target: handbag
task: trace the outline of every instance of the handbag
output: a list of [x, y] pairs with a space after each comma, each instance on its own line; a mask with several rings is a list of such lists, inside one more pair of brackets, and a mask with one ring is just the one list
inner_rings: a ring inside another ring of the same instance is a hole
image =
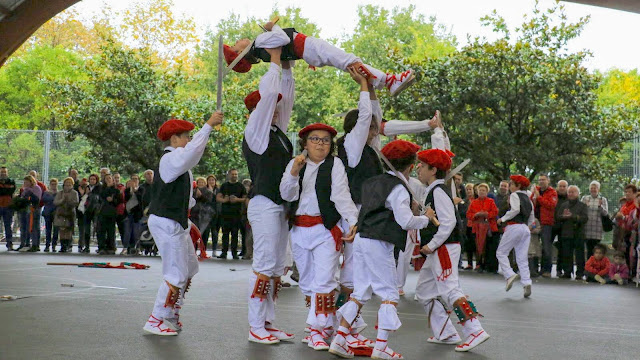
[[602, 222], [602, 227], [604, 232], [610, 232], [613, 230], [614, 224], [610, 217], [607, 215], [603, 215], [601, 216]]

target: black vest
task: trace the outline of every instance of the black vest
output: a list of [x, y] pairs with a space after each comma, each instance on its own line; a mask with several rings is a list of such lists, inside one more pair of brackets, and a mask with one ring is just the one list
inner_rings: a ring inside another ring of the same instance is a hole
[[[428, 226], [420, 230], [421, 242], [421, 247], [427, 244], [431, 241], [438, 230], [438, 227], [431, 222], [429, 222]], [[445, 184], [439, 184], [434, 186], [431, 190], [427, 195], [425, 202], [425, 207], [429, 206], [435, 211], [437, 216], [437, 210], [435, 202], [433, 193], [436, 188], [441, 188], [447, 194], [453, 205], [453, 201], [451, 196], [450, 191]], [[443, 244], [452, 243], [460, 243], [462, 240], [462, 234], [459, 227], [455, 226], [448, 238]], [[455, 217], [457, 220], [458, 214], [454, 204]]]
[[370, 178], [384, 173], [380, 160], [374, 149], [370, 145], [365, 145], [362, 153], [361, 160], [355, 168], [348, 167], [348, 160], [346, 150], [344, 146], [344, 137], [337, 140], [338, 148], [338, 156], [344, 163], [349, 183], [350, 190], [352, 198], [355, 204], [362, 204], [362, 187], [364, 181]]
[[[154, 173], [154, 180], [151, 186], [151, 198], [149, 208], [149, 213], [161, 217], [171, 219], [179, 223], [184, 229], [188, 229], [188, 215], [191, 185], [189, 173], [185, 172], [172, 182], [166, 183], [162, 180], [158, 166]], [[165, 154], [171, 151], [165, 150]]]
[[[329, 155], [319, 167], [315, 187], [319, 207], [324, 226], [329, 230], [333, 229], [341, 219], [341, 216], [336, 209], [335, 204], [330, 200], [331, 194], [332, 178], [331, 176], [335, 157]], [[292, 223], [299, 205], [299, 201], [296, 201], [291, 204], [290, 213], [290, 222]], [[306, 168], [306, 164], [300, 172], [299, 175], [300, 194], [302, 191], [302, 182]]]
[[[293, 41], [297, 32], [294, 28], [286, 28], [282, 29], [288, 36], [290, 40], [288, 44], [282, 47], [281, 60], [284, 61], [295, 60], [299, 60], [300, 58], [296, 56], [294, 49], [294, 43]], [[251, 56], [264, 62], [271, 62], [271, 57], [265, 49], [261, 48], [257, 48], [254, 43], [251, 49], [247, 54]]]
[[385, 207], [385, 203], [387, 198], [395, 186], [401, 184], [406, 188], [410, 195], [410, 203], [412, 202], [411, 193], [402, 180], [395, 176], [385, 173], [371, 178], [365, 181], [362, 185], [363, 194], [368, 194], [363, 197], [362, 207], [359, 214], [358, 223], [358, 231], [361, 237], [385, 241], [392, 243], [398, 248], [404, 250], [406, 245], [407, 237], [407, 231], [403, 229], [395, 220], [394, 215], [392, 210]]
[[[527, 224], [530, 215], [533, 209], [532, 204], [528, 196], [524, 193], [516, 192], [519, 198], [520, 202], [520, 211], [515, 217], [508, 221], [509, 222], [521, 224]], [[510, 204], [509, 207], [510, 210]]]
[[259, 195], [265, 196], [278, 205], [284, 202], [280, 194], [279, 187], [282, 176], [288, 163], [291, 159], [293, 155], [293, 146], [287, 137], [286, 134], [276, 127], [276, 131], [270, 130], [269, 135], [269, 143], [264, 153], [260, 155], [252, 151], [244, 138], [242, 147], [244, 156], [246, 160], [253, 186], [249, 194], [249, 198]]

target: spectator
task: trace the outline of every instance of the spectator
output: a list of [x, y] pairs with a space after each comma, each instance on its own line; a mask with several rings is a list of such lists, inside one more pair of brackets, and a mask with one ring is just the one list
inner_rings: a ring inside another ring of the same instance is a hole
[[606, 278], [609, 272], [610, 264], [609, 259], [605, 256], [607, 250], [605, 246], [601, 244], [596, 244], [594, 247], [594, 255], [591, 256], [585, 265], [585, 269], [586, 279], [587, 282], [598, 282], [601, 284], [606, 284]]
[[[83, 178], [80, 182], [77, 187], [74, 184], [74, 190], [78, 191], [79, 197], [79, 205], [76, 212], [79, 233], [78, 238], [78, 251], [79, 253], [83, 251], [83, 245], [85, 242], [84, 237], [85, 239], [85, 205], [88, 199], [90, 193], [89, 182], [87, 178]], [[88, 244], [88, 239], [85, 243]]]
[[[253, 240], [251, 228], [247, 217], [247, 213], [249, 200], [248, 196], [242, 204], [242, 224], [241, 231], [242, 229], [243, 247], [242, 251], [243, 253], [243, 259], [248, 260], [252, 259], [253, 251]], [[250, 193], [252, 186], [252, 181], [249, 179], [244, 179], [242, 183], [248, 195]]]
[[[114, 172], [113, 175], [114, 184], [115, 188], [119, 190], [120, 194], [120, 201], [116, 208], [116, 224], [120, 238], [120, 242], [124, 242], [125, 226], [124, 222], [126, 218], [125, 209], [126, 206], [124, 198], [124, 192], [126, 187], [121, 181], [121, 176], [119, 172]], [[123, 243], [123, 247], [122, 251], [124, 252], [126, 248]]]
[[[624, 238], [625, 234], [625, 229], [623, 225], [622, 227], [622, 222], [618, 221], [614, 221], [613, 237], [612, 244], [613, 249], [623, 251]], [[615, 219], [616, 214], [618, 214], [622, 208], [623, 208], [627, 201], [625, 197], [621, 197], [618, 202], [617, 210], [613, 211], [613, 218]]]
[[125, 208], [126, 217], [124, 222], [125, 224], [125, 230], [123, 240], [123, 253], [126, 249], [127, 254], [132, 255], [137, 254], [136, 245], [142, 229], [141, 220], [143, 216], [143, 209], [141, 203], [143, 195], [143, 191], [139, 186], [140, 180], [138, 174], [133, 174], [127, 184], [124, 192]]
[[453, 176], [453, 178], [456, 190], [456, 193], [454, 197], [458, 197], [462, 199], [464, 199], [466, 196], [465, 186], [463, 184], [463, 175], [460, 171]]
[[467, 219], [467, 212], [470, 205], [474, 198], [474, 184], [469, 183], [465, 185], [465, 200], [460, 202], [458, 205], [458, 211], [462, 220], [463, 227], [465, 236], [464, 243], [464, 249], [466, 253], [468, 265], [463, 270], [473, 270], [473, 255], [476, 250], [474, 236], [472, 233], [472, 224]]
[[590, 194], [583, 197], [582, 200], [588, 207], [588, 220], [585, 226], [585, 242], [586, 244], [587, 258], [590, 258], [593, 254], [593, 250], [594, 246], [602, 241], [603, 235], [603, 231], [602, 216], [608, 216], [608, 200], [600, 194], [600, 183], [597, 181], [592, 181], [590, 185]]
[[[82, 185], [86, 188], [88, 181], [86, 178], [78, 179], [78, 173], [75, 169], [71, 169], [68, 174], [74, 181], [73, 190], [77, 191], [79, 198], [79, 202], [81, 197], [79, 189]], [[78, 245], [80, 244], [80, 240], [84, 233], [84, 218], [83, 213], [77, 207], [75, 211], [76, 215], [75, 220], [77, 222], [78, 230]], [[67, 250], [68, 252], [72, 251], [72, 244]]]
[[12, 222], [14, 211], [10, 206], [12, 202], [12, 199], [15, 193], [16, 189], [15, 181], [9, 178], [8, 168], [2, 166], [0, 169], [0, 217], [4, 225], [5, 236], [6, 242], [6, 246], [9, 251], [13, 250], [12, 239], [13, 241]]
[[68, 172], [68, 177], [70, 177], [74, 182], [74, 188], [78, 182], [78, 171], [75, 169], [71, 168]]
[[54, 203], [54, 200], [57, 193], [58, 181], [56, 178], [51, 178], [50, 183], [49, 190], [43, 193], [42, 200], [44, 204], [42, 215], [45, 220], [45, 238], [46, 240], [44, 252], [50, 252], [50, 246], [55, 253], [57, 245], [59, 229], [53, 225], [56, 207]]
[[538, 264], [533, 260], [541, 256], [542, 249], [540, 232], [541, 234], [542, 228], [540, 222], [536, 217], [534, 221], [530, 228], [531, 238], [528, 254], [530, 270], [530, 277], [536, 277], [541, 276], [537, 270], [537, 266], [532, 268], [532, 264]]
[[[36, 243], [34, 244], [32, 239], [32, 246], [35, 246], [39, 252], [39, 247], [41, 236], [41, 216], [42, 208], [44, 204], [41, 197], [40, 201], [35, 209], [34, 218], [33, 216], [34, 223], [33, 225], [36, 231], [35, 240], [36, 238]], [[43, 194], [48, 190], [45, 184], [39, 180], [37, 171], [31, 170], [29, 173], [29, 175], [33, 176], [37, 183], [38, 187], [40, 187], [42, 194]]]
[[100, 224], [96, 220], [96, 216], [101, 203], [100, 195], [102, 191], [102, 187], [99, 181], [99, 176], [95, 174], [91, 174], [89, 177], [89, 182], [86, 188], [80, 190], [80, 195], [82, 196], [81, 203], [84, 215], [84, 233], [82, 237], [83, 243], [78, 245], [78, 252], [89, 253], [90, 251], [90, 243], [92, 232], [91, 224], [94, 223], [95, 232], [99, 231]]
[[[553, 244], [556, 246], [558, 255], [556, 268], [557, 272], [557, 276], [560, 277], [563, 273], [564, 266], [562, 256], [562, 243], [560, 240], [560, 231], [561, 225], [554, 221], [554, 226], [552, 235], [552, 239], [559, 239]], [[568, 199], [567, 196], [568, 182], [564, 180], [560, 180], [557, 184], [557, 188], [556, 189], [558, 197], [558, 201], [556, 207], [556, 211], [554, 214], [554, 219], [556, 219], [558, 215], [557, 211], [561, 205], [565, 203]]]
[[208, 226], [205, 229], [201, 230], [203, 243], [206, 249], [208, 242], [209, 235], [211, 235], [212, 244], [211, 247], [213, 256], [215, 256], [218, 241], [219, 225], [219, 218], [218, 214], [220, 209], [216, 199], [219, 192], [217, 185], [217, 180], [214, 175], [210, 175], [206, 178], [207, 184], [207, 189], [213, 194], [210, 205], [214, 212]]
[[99, 255], [112, 255], [116, 253], [115, 236], [115, 230], [117, 213], [116, 209], [121, 200], [120, 192], [115, 186], [113, 176], [109, 174], [105, 174], [103, 188], [100, 193], [101, 205], [97, 213], [99, 226], [97, 230], [98, 246], [98, 251]]
[[110, 174], [110, 169], [105, 167], [104, 167], [99, 170], [100, 176], [100, 182], [103, 183], [104, 183], [104, 181], [105, 175]]
[[19, 197], [25, 200], [28, 206], [20, 212], [20, 219], [21, 243], [18, 249], [21, 252], [32, 252], [39, 251], [39, 244], [36, 240], [38, 234], [36, 227], [35, 229], [36, 222], [35, 218], [41, 215], [35, 211], [39, 208], [40, 200], [42, 196], [42, 189], [37, 185], [37, 181], [33, 176], [29, 175], [24, 178], [24, 180]]
[[570, 279], [573, 271], [573, 258], [575, 254], [576, 272], [576, 279], [583, 279], [585, 265], [584, 254], [584, 226], [588, 219], [588, 209], [586, 205], [579, 201], [579, 188], [573, 185], [568, 187], [568, 200], [558, 208], [556, 221], [560, 224], [560, 238], [562, 251], [561, 255], [564, 268], [562, 278]]
[[140, 185], [143, 191], [142, 200], [142, 206], [143, 212], [148, 208], [151, 201], [151, 187], [153, 183], [154, 177], [154, 171], [148, 168], [143, 174], [145, 182]]
[[75, 184], [73, 178], [67, 177], [63, 182], [63, 190], [57, 193], [54, 200], [54, 204], [56, 207], [55, 215], [53, 224], [59, 231], [61, 247], [60, 252], [70, 252], [72, 249], [72, 243], [73, 229], [75, 221], [74, 217], [79, 203], [79, 197], [77, 192], [73, 188]]
[[[506, 180], [502, 180], [499, 185], [498, 191], [495, 202], [499, 210], [506, 206], [508, 207], [509, 195], [509, 182]], [[505, 207], [505, 212], [507, 211]]]
[[[621, 238], [617, 241], [618, 249], [624, 252], [627, 263], [633, 274], [634, 267], [633, 269], [629, 254], [635, 250], [632, 245], [634, 232], [637, 228], [634, 229], [634, 218], [631, 213], [636, 207], [636, 197], [638, 190], [636, 186], [632, 184], [630, 184], [625, 187], [624, 191], [625, 197], [625, 203], [616, 214], [615, 218], [618, 226], [621, 230]], [[640, 215], [640, 212], [636, 212], [636, 215]]]
[[473, 238], [469, 240], [476, 242], [476, 251], [477, 263], [476, 270], [483, 271], [497, 272], [498, 266], [496, 255], [496, 250], [498, 246], [498, 233], [497, 222], [498, 210], [493, 199], [488, 198], [489, 186], [483, 182], [477, 186], [478, 198], [472, 200], [466, 215], [468, 223], [472, 224], [472, 228]]
[[238, 234], [241, 223], [241, 207], [247, 194], [244, 186], [238, 182], [238, 170], [232, 169], [227, 172], [228, 181], [221, 185], [220, 191], [217, 195], [217, 201], [221, 203], [221, 222], [223, 234], [222, 235], [223, 247], [221, 253], [217, 258], [226, 259], [230, 241], [229, 237], [231, 236], [231, 250], [233, 259], [238, 259], [237, 251], [238, 239]]
[[[538, 186], [535, 187], [531, 198], [534, 205], [534, 212], [535, 216], [539, 221], [541, 225], [542, 253], [542, 263], [541, 270], [542, 276], [547, 278], [551, 277], [551, 273], [553, 261], [553, 244], [554, 240], [553, 231], [555, 212], [558, 201], [558, 195], [555, 189], [549, 186], [550, 181], [548, 175], [544, 174], [540, 174], [538, 178]], [[534, 257], [532, 264], [534, 267], [529, 269], [533, 272], [538, 272], [538, 259]]]
[[[215, 212], [214, 208], [212, 206], [213, 192], [208, 188], [206, 179], [202, 177], [198, 177], [196, 180], [196, 188], [193, 193], [193, 197], [197, 202], [191, 210], [191, 221], [202, 231], [208, 228], [214, 216]], [[205, 245], [205, 252], [206, 250], [206, 243]]]
[[624, 253], [620, 251], [616, 251], [613, 256], [613, 263], [610, 264], [608, 274], [609, 280], [608, 282], [614, 284], [623, 285], [627, 284], [629, 277], [629, 269], [626, 263]]

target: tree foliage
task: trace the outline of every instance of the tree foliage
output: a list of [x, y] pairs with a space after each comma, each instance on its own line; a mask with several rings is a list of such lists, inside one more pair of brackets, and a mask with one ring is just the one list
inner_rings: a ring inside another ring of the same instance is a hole
[[569, 53], [564, 50], [567, 42], [579, 35], [588, 19], [580, 19], [576, 24], [567, 22], [563, 7], [557, 5], [549, 10], [535, 9], [532, 17], [516, 30], [517, 38], [510, 42], [512, 35], [505, 27], [504, 20], [495, 13], [483, 21], [504, 34], [504, 38], [491, 42], [477, 38], [459, 51], [444, 57], [414, 62], [423, 76], [422, 81], [399, 99], [397, 107], [407, 114], [419, 114], [426, 117], [436, 109], [442, 110], [456, 154], [473, 159], [467, 172], [479, 174], [490, 180], [500, 180], [515, 172], [531, 176], [540, 171], [562, 174], [570, 171], [601, 178], [613, 171], [625, 140], [630, 139], [638, 128], [637, 117], [633, 110], [621, 107], [603, 107], [598, 104], [597, 90], [600, 80], [599, 76], [589, 73], [583, 64], [588, 52]]

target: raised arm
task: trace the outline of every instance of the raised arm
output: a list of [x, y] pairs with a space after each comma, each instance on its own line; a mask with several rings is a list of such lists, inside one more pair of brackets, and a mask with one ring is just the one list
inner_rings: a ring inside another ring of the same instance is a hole
[[263, 154], [268, 146], [269, 140], [269, 133], [275, 109], [276, 109], [278, 95], [281, 91], [280, 72], [280, 66], [272, 62], [267, 72], [262, 78], [259, 85], [260, 99], [256, 107], [250, 115], [245, 131], [245, 139], [249, 147], [254, 153]]
[[330, 200], [335, 203], [336, 209], [343, 218], [346, 219], [350, 226], [354, 226], [357, 224], [358, 216], [358, 210], [353, 201], [351, 196], [347, 177], [345, 168], [341, 160], [337, 156], [334, 160], [334, 164], [332, 170], [332, 182]]
[[193, 137], [191, 141], [184, 147], [177, 148], [161, 157], [159, 168], [160, 176], [165, 183], [170, 183], [199, 163], [208, 141], [212, 128], [209, 124], [205, 124]]
[[278, 105], [279, 107], [279, 115], [276, 124], [283, 132], [287, 131], [290, 122], [295, 96], [295, 82], [292, 71], [292, 67], [295, 61], [286, 61], [282, 63], [282, 75], [281, 82], [282, 98]]

